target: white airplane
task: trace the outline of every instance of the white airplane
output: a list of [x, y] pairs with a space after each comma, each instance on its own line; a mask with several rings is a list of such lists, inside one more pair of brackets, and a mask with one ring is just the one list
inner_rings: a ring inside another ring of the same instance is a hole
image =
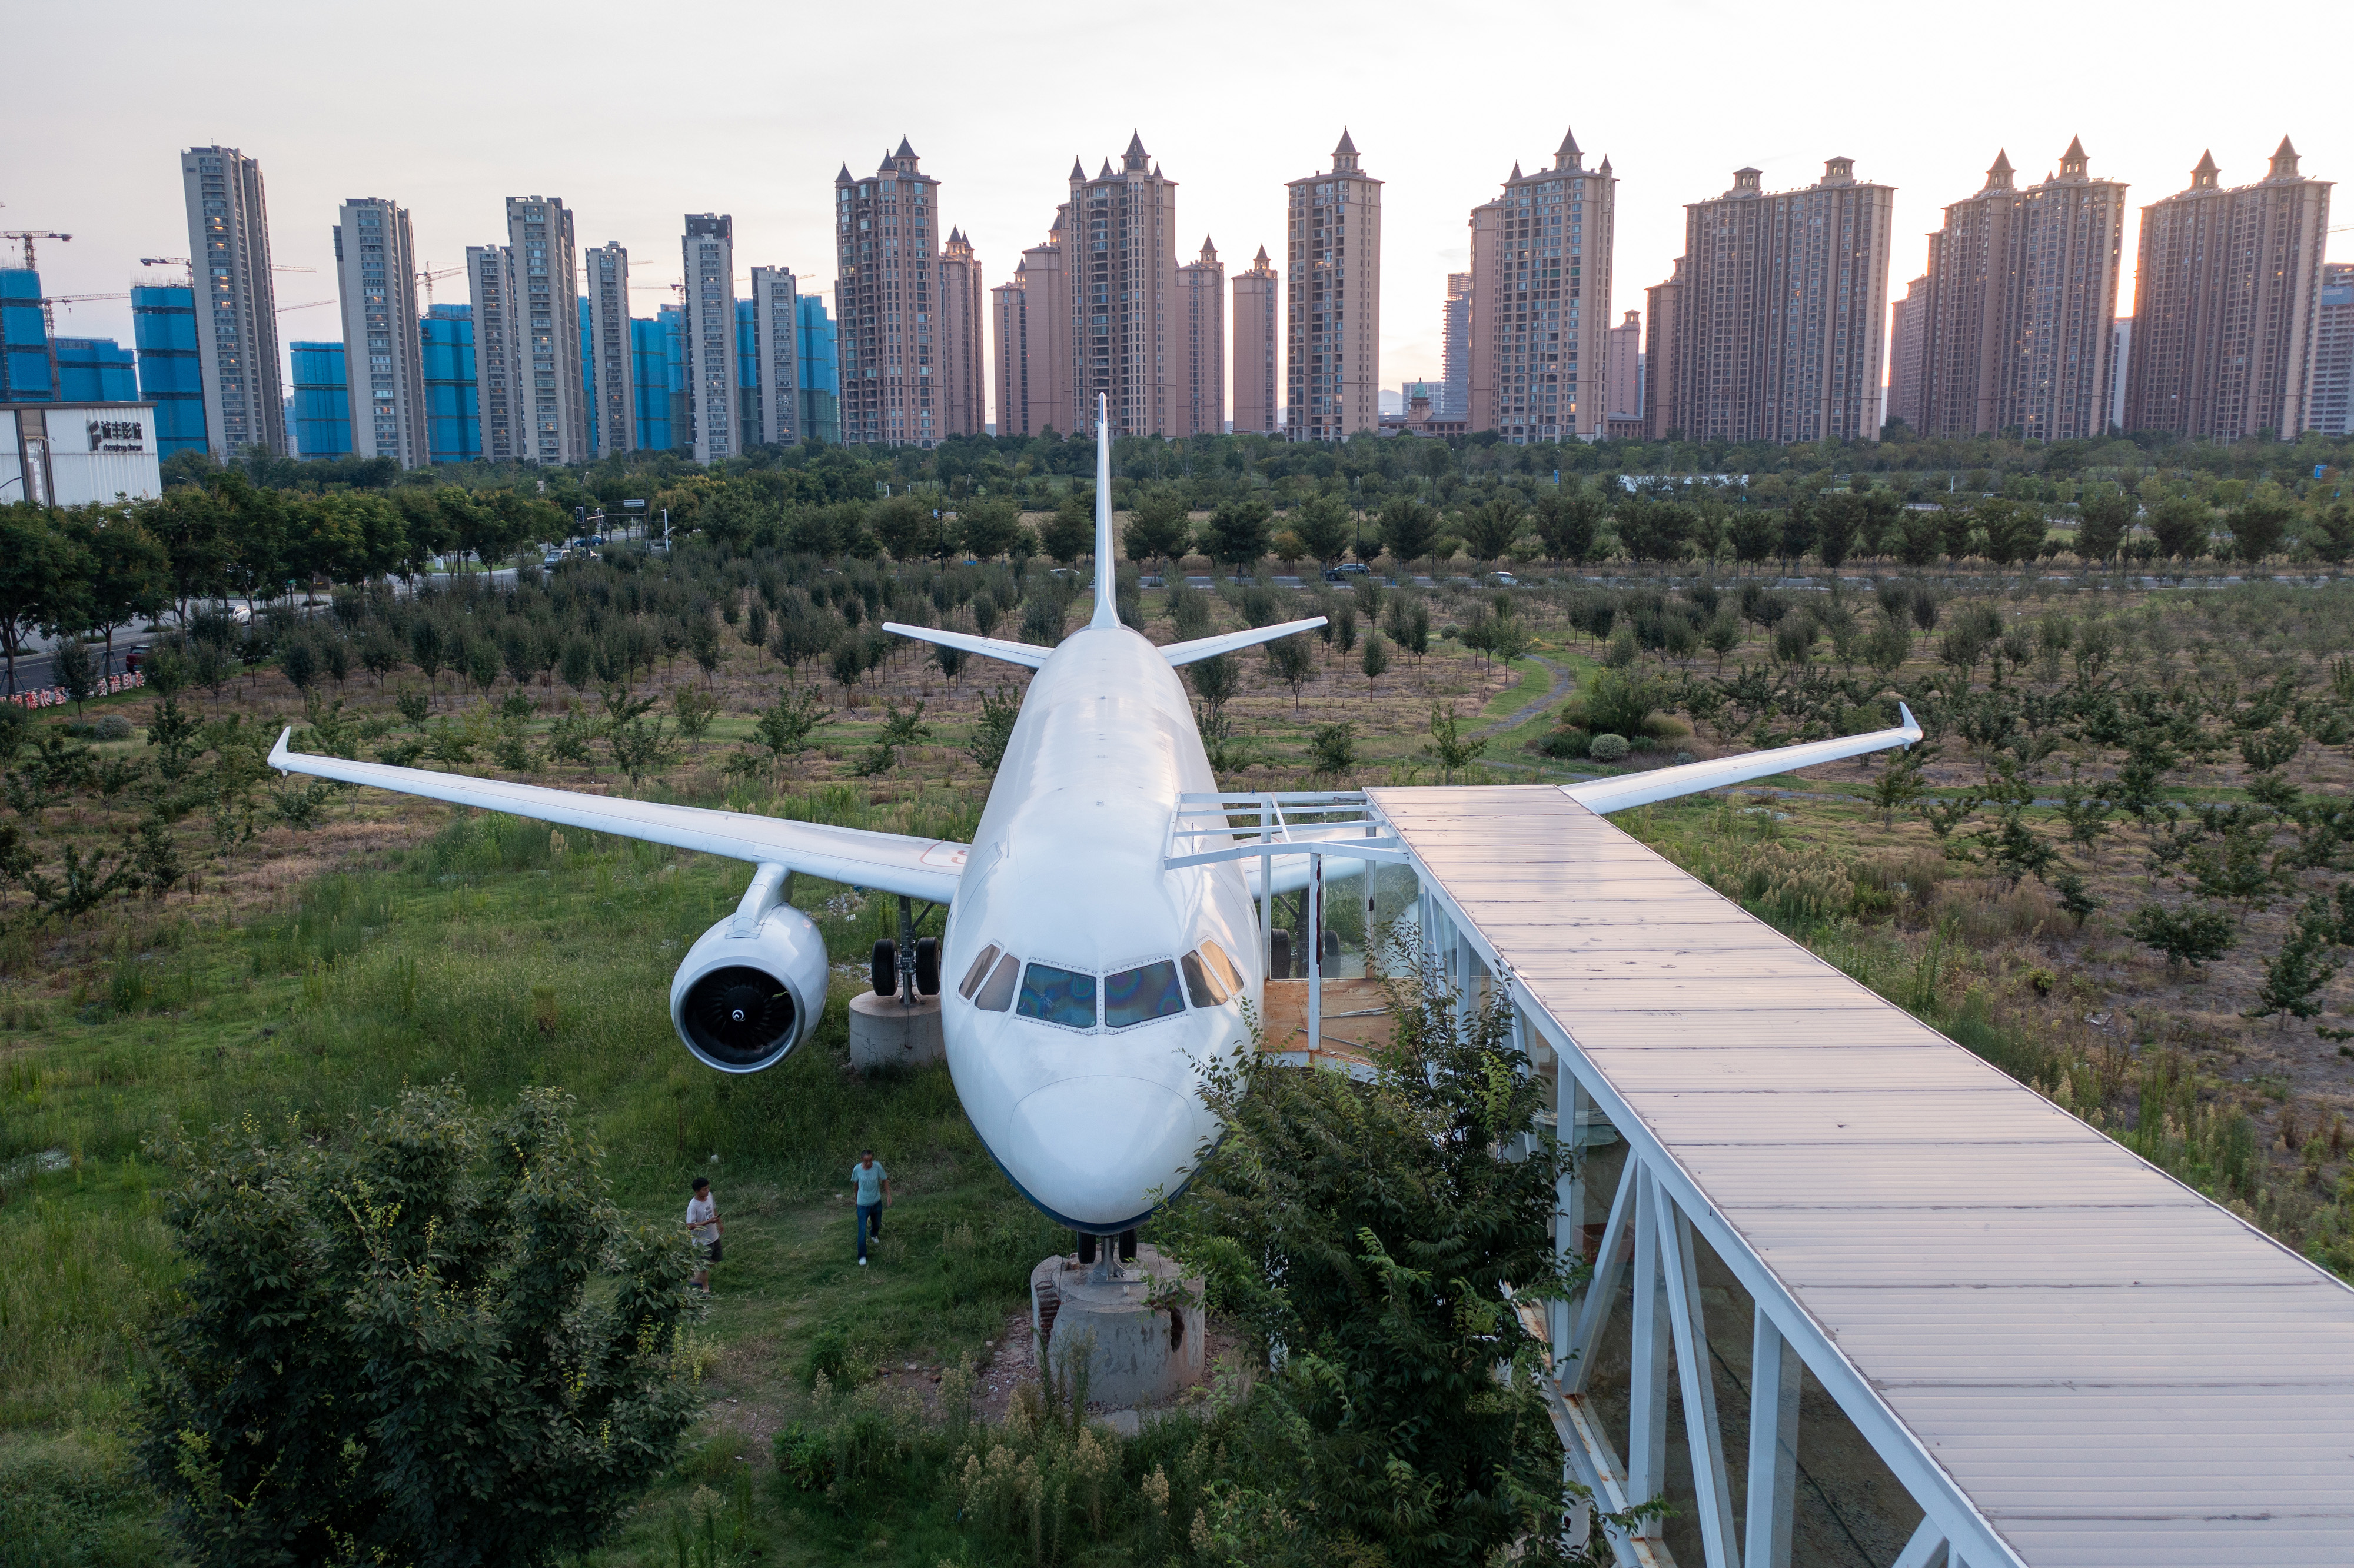
[[[785, 899], [794, 872], [949, 906], [943, 944], [905, 957], [878, 943], [874, 976], [878, 993], [910, 967], [925, 994], [954, 982], [942, 1002], [945, 1051], [960, 1101], [992, 1159], [1034, 1206], [1078, 1234], [1084, 1257], [1098, 1237], [1121, 1237], [1186, 1185], [1199, 1149], [1222, 1131], [1203, 1102], [1204, 1075], [1245, 1048], [1244, 1003], [1261, 1004], [1267, 953], [1253, 905], [1266, 863], [1276, 893], [1306, 885], [1306, 855], [1167, 867], [1180, 797], [1217, 791], [1177, 667], [1322, 626], [1322, 616], [1161, 647], [1119, 622], [1115, 598], [1108, 433], [1099, 398], [1095, 600], [1090, 622], [1051, 649], [935, 629], [886, 624], [887, 630], [1034, 670], [971, 845], [293, 753], [283, 732], [269, 758], [274, 768], [735, 858], [758, 866], [740, 905], [690, 948], [671, 987], [673, 1023], [690, 1052], [716, 1071], [748, 1074], [778, 1065], [808, 1033], [825, 1006], [830, 967], [817, 927]], [[1900, 727], [1572, 786], [1569, 794], [1606, 812], [1919, 740], [1909, 709]]]

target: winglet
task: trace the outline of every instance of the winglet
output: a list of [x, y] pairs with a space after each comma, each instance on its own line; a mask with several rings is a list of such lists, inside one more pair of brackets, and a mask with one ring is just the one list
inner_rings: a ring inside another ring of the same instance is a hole
[[1091, 629], [1117, 627], [1119, 623], [1117, 603], [1110, 471], [1110, 440], [1108, 418], [1108, 396], [1099, 393], [1097, 419], [1096, 551], [1096, 604], [1089, 624]]
[[269, 765], [281, 771], [287, 771], [290, 750], [288, 743], [292, 733], [292, 726], [283, 728], [280, 736], [266, 759]]
[[1906, 732], [1907, 744], [1917, 743], [1923, 736], [1924, 731], [1906, 704], [1900, 700], [1899, 705], [1902, 729]]

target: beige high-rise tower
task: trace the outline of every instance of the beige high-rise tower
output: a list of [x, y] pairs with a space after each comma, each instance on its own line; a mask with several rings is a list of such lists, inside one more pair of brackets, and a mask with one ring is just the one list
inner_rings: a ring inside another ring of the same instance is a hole
[[636, 450], [636, 395], [629, 293], [628, 253], [617, 240], [583, 252], [588, 313], [589, 393], [596, 409], [597, 456], [617, 455]]
[[1285, 313], [1287, 436], [1291, 440], [1339, 440], [1378, 429], [1382, 182], [1362, 172], [1353, 142], [1344, 128], [1329, 171], [1288, 182], [1287, 285]]
[[[1856, 180], [1851, 158], [1832, 157], [1814, 186], [1767, 194], [1755, 167], [1735, 171], [1734, 186], [1719, 196], [1687, 206], [1687, 232], [1674, 344], [1673, 426], [1689, 440], [1783, 442], [1879, 438], [1893, 187]], [[1653, 388], [1667, 392], [1654, 359]]]
[[1472, 273], [1469, 429], [1496, 429], [1513, 444], [1598, 437], [1606, 428], [1608, 337], [1617, 183], [1607, 158], [1589, 172], [1573, 134], [1565, 134], [1550, 168], [1525, 175], [1516, 163], [1498, 198], [1473, 209], [1470, 218]]
[[945, 392], [935, 385], [937, 363], [932, 331], [939, 276], [938, 180], [921, 173], [917, 155], [906, 137], [872, 176], [854, 180], [844, 164], [835, 180], [837, 238], [837, 335], [842, 440], [846, 443], [934, 445], [946, 431]]
[[1926, 274], [1911, 281], [1903, 298], [1892, 303], [1889, 328], [1890, 354], [1883, 424], [1901, 420], [1916, 435], [1925, 430], [1923, 406], [1930, 279]]
[[1177, 373], [1174, 425], [1168, 433], [1179, 436], [1222, 433], [1225, 420], [1225, 270], [1208, 236], [1196, 260], [1177, 269], [1176, 324]]
[[1029, 360], [1026, 262], [1018, 261], [1012, 280], [990, 290], [991, 334], [993, 342], [992, 380], [995, 435], [1029, 437], [1036, 433], [1028, 421]]
[[1278, 350], [1280, 316], [1278, 274], [1262, 245], [1251, 268], [1233, 277], [1233, 431], [1272, 434], [1277, 429], [1278, 376]]
[[1090, 430], [1097, 396], [1107, 397], [1110, 426], [1117, 434], [1178, 434], [1177, 264], [1175, 259], [1175, 182], [1161, 174], [1134, 132], [1116, 171], [1108, 159], [1093, 180], [1075, 160], [1063, 227], [1066, 264], [1069, 270], [1069, 302], [1074, 372], [1073, 430]]
[[[987, 363], [983, 348], [987, 302], [981, 267], [970, 243], [959, 230], [952, 230], [938, 262], [937, 304], [931, 319], [933, 398], [940, 437], [982, 434], [986, 421]], [[918, 322], [919, 347], [926, 323]]]
[[758, 433], [745, 429], [738, 390], [740, 363], [736, 320], [731, 215], [685, 215], [682, 249], [684, 282], [682, 322], [683, 375], [692, 450], [696, 462], [706, 463], [740, 454]]
[[[789, 268], [754, 266], [748, 273], [754, 322], [753, 363], [749, 388], [738, 387], [742, 445], [790, 446], [799, 440], [801, 392], [798, 294], [798, 280]], [[750, 406], [744, 406], [743, 392], [751, 391]], [[739, 381], [742, 346], [739, 334]]]
[[2300, 175], [2298, 154], [2285, 136], [2262, 183], [2225, 189], [2211, 154], [2202, 154], [2189, 188], [2143, 208], [2126, 412], [2126, 428], [2230, 441], [2268, 431], [2291, 441], [2306, 428], [2332, 185]]
[[2118, 282], [2126, 185], [2091, 178], [2082, 141], [2071, 141], [2054, 177], [2020, 190], [2006, 154], [1999, 152], [1979, 192], [1945, 208], [1945, 227], [1930, 237], [1927, 300], [1918, 321], [1906, 310], [1905, 331], [1920, 333], [1917, 431], [1949, 438], [2015, 430], [2027, 440], [2050, 440], [2097, 436], [2107, 429], [2112, 377], [2111, 330]]
[[1021, 264], [1025, 277], [1025, 350], [1023, 363], [1027, 389], [1021, 419], [1028, 434], [1040, 435], [1050, 429], [1065, 437], [1082, 429], [1074, 379], [1076, 368], [1073, 333], [1072, 285], [1066, 243], [1067, 207], [1064, 207], [1044, 242], [1023, 252]]
[[342, 204], [334, 235], [343, 321], [353, 455], [394, 458], [403, 468], [424, 467], [431, 461], [417, 303], [417, 275], [408, 212], [395, 203], [379, 198], [352, 198]]
[[1614, 418], [1640, 418], [1642, 408], [1643, 332], [1639, 312], [1628, 310], [1619, 325], [1607, 330], [1607, 414]]
[[1679, 397], [1678, 348], [1685, 270], [1684, 259], [1675, 260], [1670, 279], [1647, 290], [1644, 439], [1653, 442], [1682, 434], [1684, 428]]
[[582, 462], [588, 459], [586, 410], [579, 366], [578, 278], [573, 216], [559, 198], [507, 197], [507, 262], [514, 321], [515, 408], [519, 460], [551, 464]]

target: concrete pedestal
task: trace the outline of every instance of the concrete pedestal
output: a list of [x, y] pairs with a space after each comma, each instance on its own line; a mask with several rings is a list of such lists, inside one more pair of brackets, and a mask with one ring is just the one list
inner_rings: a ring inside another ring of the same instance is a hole
[[940, 997], [918, 997], [913, 1006], [903, 1004], [896, 996], [880, 996], [866, 989], [851, 999], [848, 1021], [849, 1052], [853, 1065], [864, 1072], [885, 1066], [912, 1068], [945, 1060]]
[[[1097, 1283], [1096, 1265], [1079, 1265], [1068, 1255], [1048, 1258], [1034, 1268], [1031, 1277], [1034, 1346], [1040, 1366], [1054, 1365], [1058, 1386], [1065, 1386], [1075, 1369], [1070, 1361], [1086, 1345], [1088, 1401], [1123, 1408], [1158, 1403], [1204, 1379], [1207, 1363], [1205, 1318], [1199, 1302], [1204, 1284], [1197, 1277], [1177, 1281], [1177, 1268], [1150, 1245], [1140, 1245], [1136, 1259], [1116, 1267], [1120, 1277]], [[1193, 1304], [1149, 1305], [1150, 1276], [1183, 1287]]]

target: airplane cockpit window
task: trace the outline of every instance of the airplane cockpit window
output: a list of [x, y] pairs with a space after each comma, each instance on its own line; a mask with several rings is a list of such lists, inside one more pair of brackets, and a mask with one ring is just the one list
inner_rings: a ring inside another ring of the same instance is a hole
[[1025, 967], [1016, 1011], [1018, 1015], [1073, 1028], [1090, 1029], [1097, 1025], [1096, 977], [1033, 961]]
[[1179, 989], [1177, 964], [1164, 959], [1106, 976], [1105, 982], [1105, 1022], [1108, 1028], [1121, 1029], [1184, 1012], [1184, 1003]]
[[1020, 965], [1016, 958], [1007, 955], [999, 961], [996, 969], [971, 1000], [979, 1010], [999, 1012], [1007, 1011], [1013, 1000]]
[[1242, 982], [1232, 962], [1214, 941], [1204, 940], [1195, 953], [1188, 953], [1181, 961], [1194, 1006], [1205, 1008], [1221, 1005], [1243, 990]]
[[986, 946], [977, 957], [959, 988], [959, 994], [970, 1001], [1001, 952], [1001, 948], [993, 943]]

